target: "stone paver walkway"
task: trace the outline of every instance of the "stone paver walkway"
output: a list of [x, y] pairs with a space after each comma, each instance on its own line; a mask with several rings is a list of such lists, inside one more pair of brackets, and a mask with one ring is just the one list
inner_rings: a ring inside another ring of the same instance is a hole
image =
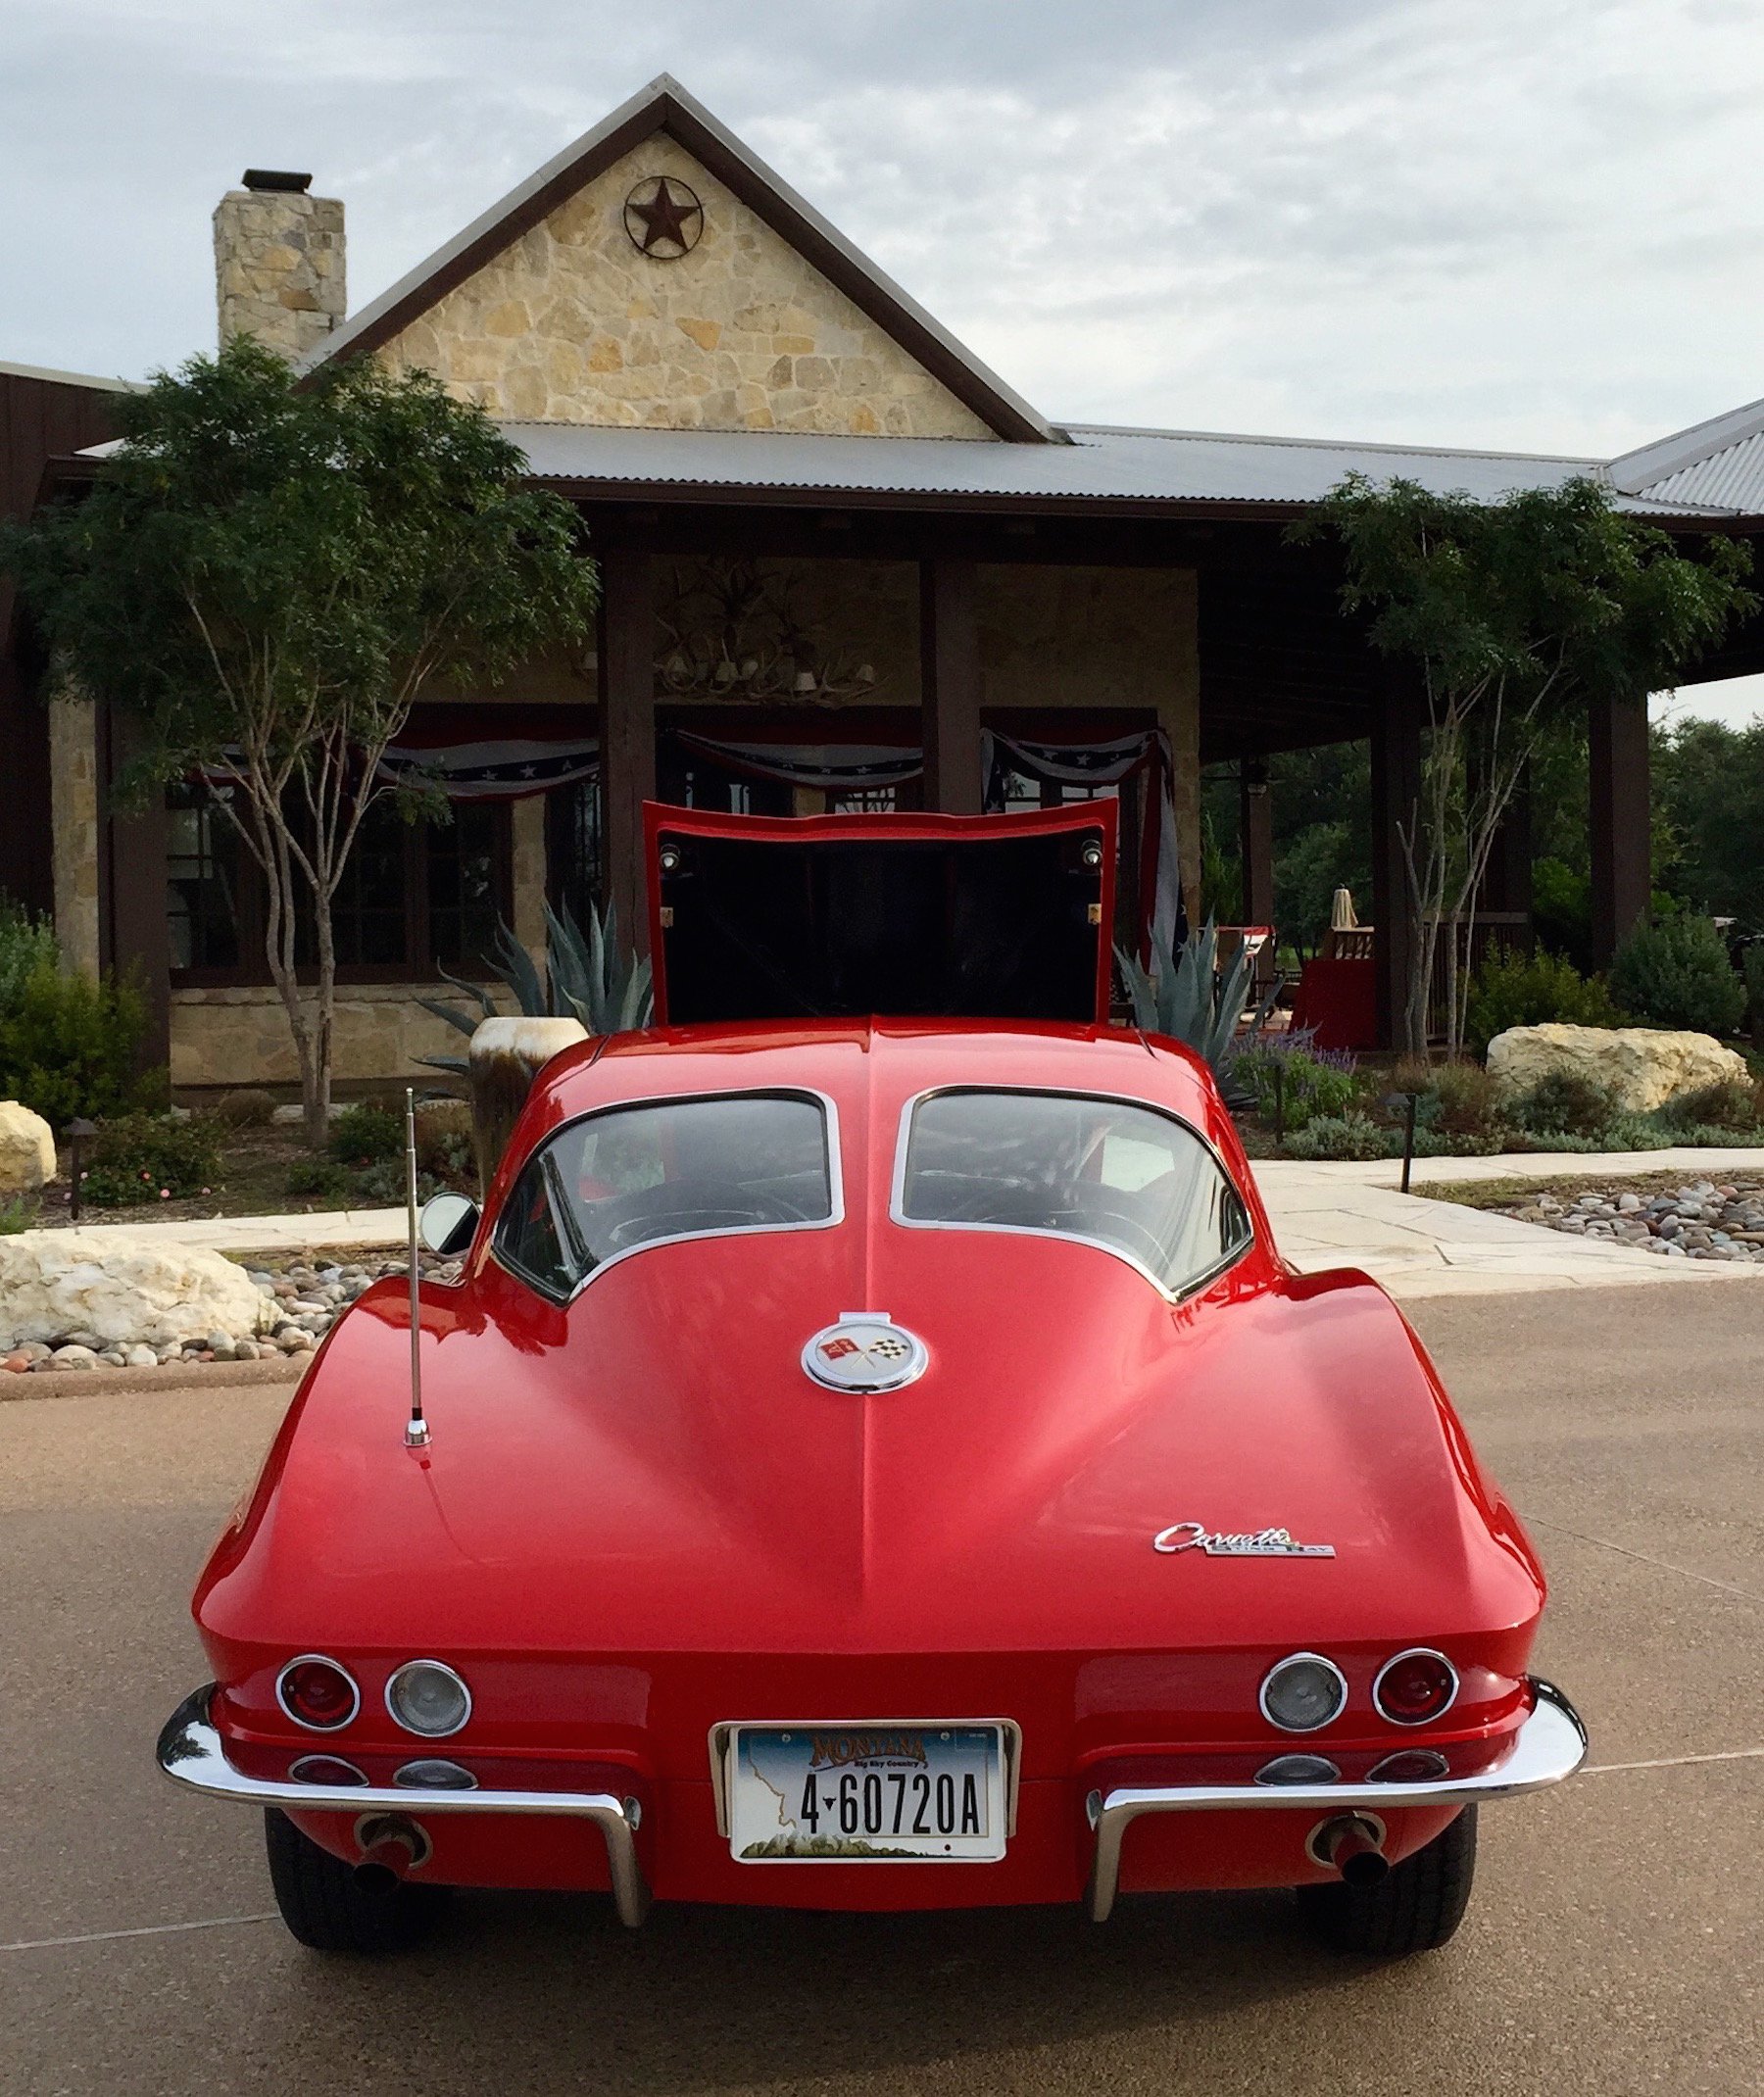
[[[1764, 1278], [1764, 1265], [1670, 1259], [1598, 1240], [1584, 1240], [1494, 1213], [1396, 1193], [1399, 1162], [1259, 1162], [1254, 1169], [1282, 1253], [1304, 1272], [1350, 1265], [1371, 1274], [1398, 1296], [1418, 1296], [1702, 1279]], [[81, 1227], [100, 1235], [109, 1230], [230, 1251], [265, 1251], [400, 1244], [407, 1226], [403, 1208]], [[1679, 1174], [1685, 1182], [1764, 1168], [1764, 1147], [1591, 1154], [1541, 1153], [1417, 1160], [1415, 1183], [1569, 1177], [1594, 1181], [1642, 1173]]]

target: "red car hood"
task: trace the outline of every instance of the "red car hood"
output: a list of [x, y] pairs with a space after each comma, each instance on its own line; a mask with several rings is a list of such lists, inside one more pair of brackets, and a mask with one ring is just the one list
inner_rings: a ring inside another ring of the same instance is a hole
[[[424, 1291], [424, 1387], [433, 1445], [406, 1450], [408, 1327], [400, 1289], [376, 1289], [338, 1327], [291, 1413], [251, 1505], [219, 1550], [197, 1599], [200, 1622], [217, 1636], [284, 1644], [526, 1653], [1140, 1651], [1359, 1641], [1393, 1645], [1529, 1625], [1543, 1602], [1538, 1567], [1510, 1511], [1488, 1485], [1409, 1331], [1380, 1291], [1353, 1275], [1292, 1281], [1258, 1252], [1200, 1299], [1174, 1308], [1119, 1258], [1037, 1236], [850, 1227], [741, 1239], [659, 1246], [608, 1270], [565, 1311], [548, 1312], [493, 1266], [467, 1289]], [[847, 1310], [885, 1311], [925, 1340], [931, 1366], [907, 1389], [868, 1397], [823, 1390], [800, 1366], [809, 1335]], [[1229, 1534], [1280, 1528], [1335, 1556], [1274, 1558], [1154, 1552], [1153, 1536], [1185, 1521]]]

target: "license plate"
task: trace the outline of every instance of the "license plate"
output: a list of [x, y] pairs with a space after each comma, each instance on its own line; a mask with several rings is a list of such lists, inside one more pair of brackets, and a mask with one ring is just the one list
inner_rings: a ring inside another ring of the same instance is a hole
[[727, 1752], [728, 1825], [732, 1855], [740, 1862], [996, 1861], [1004, 1856], [1007, 1831], [1006, 1768], [1001, 1725], [886, 1725], [847, 1726], [731, 1727]]

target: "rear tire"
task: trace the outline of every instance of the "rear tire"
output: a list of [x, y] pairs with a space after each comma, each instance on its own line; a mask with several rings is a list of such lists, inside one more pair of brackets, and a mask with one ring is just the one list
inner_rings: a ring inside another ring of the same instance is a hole
[[447, 1903], [447, 1889], [407, 1883], [363, 1883], [352, 1868], [304, 1835], [283, 1813], [270, 1808], [265, 1812], [266, 1842], [272, 1889], [283, 1923], [298, 1941], [318, 1951], [371, 1956], [410, 1949], [430, 1934]]
[[1376, 1887], [1358, 1888], [1341, 1882], [1298, 1888], [1299, 1909], [1310, 1933], [1332, 1949], [1377, 1958], [1398, 1958], [1442, 1947], [1452, 1937], [1463, 1918], [1473, 1885], [1477, 1835], [1477, 1809], [1470, 1805], [1434, 1840], [1393, 1869]]

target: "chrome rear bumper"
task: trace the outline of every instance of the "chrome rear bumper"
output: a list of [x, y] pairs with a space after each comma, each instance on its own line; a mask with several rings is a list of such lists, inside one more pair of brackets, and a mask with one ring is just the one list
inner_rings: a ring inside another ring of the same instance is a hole
[[1087, 1901], [1090, 1918], [1101, 1923], [1110, 1914], [1117, 1890], [1122, 1843], [1128, 1826], [1141, 1815], [1173, 1812], [1264, 1810], [1333, 1813], [1358, 1808], [1396, 1810], [1468, 1804], [1521, 1795], [1561, 1781], [1578, 1769], [1587, 1751], [1587, 1731], [1569, 1700], [1552, 1683], [1533, 1678], [1534, 1708], [1518, 1730], [1511, 1752], [1494, 1767], [1470, 1776], [1410, 1783], [1342, 1782], [1285, 1785], [1230, 1784], [1131, 1788], [1090, 1793], [1086, 1809], [1097, 1838]]
[[581, 1793], [500, 1789], [435, 1790], [374, 1785], [329, 1785], [263, 1780], [244, 1775], [228, 1761], [221, 1736], [208, 1714], [215, 1684], [207, 1684], [185, 1699], [163, 1728], [157, 1746], [158, 1765], [168, 1777], [207, 1795], [268, 1807], [359, 1814], [368, 1809], [389, 1809], [419, 1820], [441, 1813], [546, 1815], [590, 1819], [599, 1826], [606, 1842], [612, 1894], [620, 1921], [632, 1928], [641, 1925], [651, 1900], [634, 1843], [638, 1802], [603, 1792]]

